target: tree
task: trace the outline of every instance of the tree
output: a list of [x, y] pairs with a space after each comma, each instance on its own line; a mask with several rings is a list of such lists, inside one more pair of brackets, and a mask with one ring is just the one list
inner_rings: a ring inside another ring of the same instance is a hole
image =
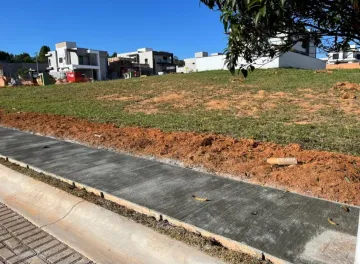
[[33, 63], [34, 61], [34, 60], [29, 54], [24, 52], [24, 53], [19, 54], [14, 56], [14, 62], [18, 62]]
[[46, 55], [50, 50], [50, 48], [49, 47], [44, 45], [45, 46], [42, 46], [38, 54], [38, 62], [43, 63], [47, 62], [47, 58]]
[[178, 60], [180, 59], [176, 56], [175, 55], [173, 60], [175, 65], [179, 67], [184, 67], [185, 65], [185, 61], [183, 60]]
[[117, 53], [115, 51], [111, 56], [111, 58], [113, 58], [117, 57]]
[[[236, 67], [240, 67], [245, 77], [249, 69], [253, 70], [252, 64], [256, 58], [267, 56], [273, 58], [282, 54], [290, 50], [296, 43], [301, 42], [304, 44], [311, 42], [317, 47], [327, 52], [345, 50], [349, 47], [349, 44], [360, 44], [360, 19], [359, 4], [360, 0], [305, 0], [199, 0], [204, 4], [210, 8], [221, 12], [220, 18], [224, 26], [225, 31], [228, 35], [228, 44], [225, 50], [226, 60], [229, 70], [234, 73]], [[248, 64], [246, 65], [238, 65], [238, 60], [242, 56]], [[282, 36], [281, 41], [274, 42], [271, 38], [277, 37]]]
[[14, 55], [4, 51], [0, 51], [0, 61], [2, 61], [11, 62], [13, 59]]

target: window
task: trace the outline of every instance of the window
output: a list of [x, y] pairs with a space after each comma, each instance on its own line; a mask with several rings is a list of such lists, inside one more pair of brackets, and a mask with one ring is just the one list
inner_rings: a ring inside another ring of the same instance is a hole
[[83, 56], [79, 56], [79, 65], [83, 65], [84, 63], [84, 57]]
[[51, 66], [51, 59], [48, 59], [48, 65]]
[[59, 58], [59, 63], [63, 63], [63, 58]]
[[339, 59], [339, 54], [333, 54], [332, 58], [335, 60]]
[[145, 62], [145, 64], [148, 64], [148, 59], [146, 57]]
[[163, 60], [165, 60], [165, 61], [169, 58], [167, 56], [163, 56]]
[[359, 60], [360, 60], [360, 54], [356, 54], [356, 59]]

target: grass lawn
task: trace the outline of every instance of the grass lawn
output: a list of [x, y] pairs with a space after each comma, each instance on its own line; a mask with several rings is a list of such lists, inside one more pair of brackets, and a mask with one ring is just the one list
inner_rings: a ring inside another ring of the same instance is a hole
[[360, 83], [360, 70], [337, 70], [330, 73], [317, 73], [313, 71], [290, 69], [257, 70], [244, 81], [238, 76], [232, 76], [228, 71], [217, 71], [198, 73], [148, 77], [139, 79], [109, 81], [93, 83], [70, 84], [57, 86], [8, 88], [0, 89], [0, 108], [11, 111], [39, 112], [78, 117], [97, 122], [110, 122], [120, 126], [158, 127], [164, 130], [210, 132], [283, 144], [300, 143], [306, 148], [332, 151], [360, 155], [360, 99], [341, 99], [343, 91], [332, 88], [336, 82], [346, 81]]

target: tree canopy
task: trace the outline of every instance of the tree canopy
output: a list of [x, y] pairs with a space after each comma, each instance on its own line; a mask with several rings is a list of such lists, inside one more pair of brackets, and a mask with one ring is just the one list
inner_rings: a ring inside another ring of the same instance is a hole
[[34, 58], [32, 58], [29, 54], [24, 52], [24, 53], [19, 54], [15, 55], [4, 51], [0, 51], [0, 61], [13, 62], [20, 62], [31, 63], [35, 62]]
[[35, 61], [34, 58], [33, 58], [27, 53], [26, 52], [16, 55], [14, 55], [13, 62], [18, 62], [33, 63]]
[[47, 58], [46, 55], [50, 50], [50, 48], [49, 47], [44, 45], [44, 46], [41, 47], [38, 55], [38, 62], [44, 63], [47, 62]]
[[[251, 65], [256, 58], [267, 56], [273, 58], [282, 54], [290, 50], [297, 42], [307, 43], [312, 42], [317, 47], [327, 52], [343, 50], [348, 48], [350, 43], [360, 44], [360, 25], [359, 0], [242, 0], [199, 0], [211, 9], [221, 11], [220, 19], [224, 25], [224, 29], [228, 36], [228, 44], [225, 50], [226, 61], [231, 72], [234, 73], [236, 67], [241, 67], [247, 75], [246, 65], [238, 65], [238, 58], [242, 57]], [[285, 36], [280, 42], [274, 43], [271, 39], [280, 35]]]
[[184, 60], [180, 60], [177, 56], [174, 56], [173, 61], [174, 59], [174, 64], [179, 67], [184, 67], [185, 65], [185, 61]]

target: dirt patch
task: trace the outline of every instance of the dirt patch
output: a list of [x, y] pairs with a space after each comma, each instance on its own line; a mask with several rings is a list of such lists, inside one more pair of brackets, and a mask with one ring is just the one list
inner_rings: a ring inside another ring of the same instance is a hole
[[110, 95], [100, 96], [96, 98], [99, 100], [117, 101], [128, 101], [141, 100], [144, 98], [140, 96], [121, 96], [118, 94], [112, 94]]
[[333, 88], [343, 90], [349, 90], [356, 91], [360, 91], [360, 84], [353, 83], [347, 82], [337, 82], [334, 86]]
[[306, 113], [315, 113], [325, 108], [326, 106], [320, 103], [318, 103], [316, 104], [310, 101], [299, 101], [298, 104]]
[[229, 101], [225, 100], [213, 100], [205, 104], [207, 110], [228, 110], [229, 108]]
[[170, 104], [175, 108], [183, 108], [187, 107], [193, 103], [192, 99], [187, 98], [185, 99], [186, 94], [184, 93], [167, 93], [169, 94], [164, 94], [160, 96], [147, 99], [136, 102], [130, 105], [125, 108], [128, 112], [141, 112], [147, 114], [153, 114], [161, 112], [159, 108], [160, 108], [160, 105], [166, 103]]
[[172, 93], [161, 96], [152, 98], [144, 101], [143, 103], [153, 102], [156, 103], [161, 103], [174, 101], [178, 100], [182, 100], [184, 98], [184, 94], [183, 94]]
[[343, 99], [356, 99], [356, 95], [353, 93], [348, 92], [344, 92], [341, 97]]
[[317, 70], [313, 72], [316, 73], [324, 73], [331, 74], [334, 72], [330, 70]]
[[[63, 139], [75, 140], [96, 147], [100, 146], [121, 151], [127, 151], [139, 155], [151, 155], [155, 157], [178, 160], [189, 166], [203, 167], [209, 171], [221, 174], [228, 174], [240, 179], [249, 181], [258, 184], [271, 186], [313, 196], [356, 205], [360, 205], [360, 157], [315, 150], [303, 150], [300, 145], [292, 144], [287, 146], [283, 146], [272, 143], [257, 142], [253, 140], [243, 139], [236, 139], [229, 137], [207, 134], [200, 134], [189, 132], [165, 132], [155, 129], [132, 127], [119, 128], [114, 125], [96, 123], [74, 118], [34, 113], [2, 113], [0, 115], [0, 123], [5, 126], [17, 128]], [[296, 157], [301, 164], [288, 167], [272, 166], [268, 164], [264, 160], [271, 157]]]
[[276, 92], [278, 93], [274, 93], [270, 96], [272, 97], [276, 97], [274, 98], [279, 97], [287, 97], [287, 93], [283, 92]]

